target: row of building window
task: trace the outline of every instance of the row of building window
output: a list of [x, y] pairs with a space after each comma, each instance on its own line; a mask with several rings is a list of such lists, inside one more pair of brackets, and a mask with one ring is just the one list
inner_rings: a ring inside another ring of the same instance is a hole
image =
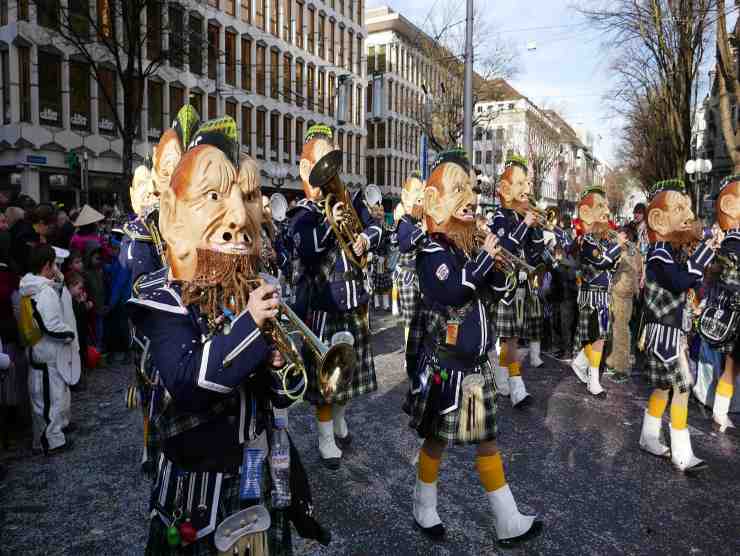
[[[405, 45], [400, 41], [387, 44], [369, 46], [367, 56], [367, 69], [368, 75], [375, 73], [393, 73], [419, 88], [423, 86], [431, 93], [438, 90], [438, 85], [443, 82], [461, 82], [461, 75], [451, 80], [444, 68], [450, 64], [459, 65], [451, 56], [444, 56], [437, 60], [419, 56], [420, 46], [414, 48]], [[445, 64], [445, 60], [449, 60], [449, 64]]]
[[405, 181], [413, 171], [418, 169], [417, 161], [409, 159], [391, 156], [368, 156], [366, 159], [366, 175], [368, 184], [375, 184], [379, 186], [401, 187]]
[[[276, 50], [270, 50], [270, 97], [289, 104], [334, 117], [337, 111], [337, 83], [335, 75], [299, 61], [294, 63], [289, 54], [283, 56], [282, 88], [280, 84], [280, 53]], [[62, 73], [66, 65], [58, 53], [38, 48], [38, 66], [44, 69], [43, 79], [39, 79], [39, 120], [42, 125], [62, 126]], [[91, 67], [86, 63], [70, 60], [68, 64], [70, 91], [70, 124], [73, 129], [91, 131], [91, 94], [90, 85]], [[110, 106], [117, 106], [117, 72], [102, 65], [95, 69], [98, 86], [99, 132], [115, 135], [115, 119]], [[31, 122], [31, 47], [17, 46], [19, 73], [20, 122]], [[256, 89], [252, 89], [251, 63], [242, 65], [241, 85], [243, 90], [266, 97], [266, 47], [257, 44], [256, 53]], [[162, 100], [165, 86], [161, 81], [149, 78], [147, 90], [149, 113], [149, 129], [161, 130], [163, 126]], [[346, 89], [346, 112], [338, 115], [340, 120], [360, 127], [362, 122], [362, 100], [363, 88], [349, 83]], [[10, 97], [9, 50], [0, 51], [3, 100], [2, 122], [11, 123]], [[251, 61], [252, 53], [252, 40], [242, 39], [244, 57]], [[202, 108], [202, 95], [195, 95], [195, 102], [200, 104], [199, 113], [204, 115]], [[216, 103], [216, 96], [210, 95], [208, 116], [213, 112], [209, 106]], [[128, 111], [137, 112], [134, 105], [125, 107]], [[295, 67], [295, 80], [291, 79], [292, 67]], [[183, 88], [171, 87], [176, 90]]]
[[418, 154], [420, 129], [414, 125], [392, 119], [376, 122], [367, 121], [367, 149], [382, 149], [386, 148], [398, 150], [406, 153], [415, 155]]
[[[271, 0], [269, 7], [269, 14], [267, 8], [268, 0], [240, 0], [239, 17], [244, 21], [251, 23], [254, 15], [254, 24], [265, 31], [269, 31], [279, 37], [280, 23], [281, 0]], [[324, 4], [337, 12], [339, 16], [346, 17], [362, 26], [363, 16], [363, 0], [325, 0]], [[237, 18], [237, 0], [208, 0], [208, 5], [213, 8], [218, 9], [229, 15]], [[304, 0], [282, 0], [283, 21], [290, 22], [294, 2], [302, 11]], [[315, 8], [308, 9], [315, 12]]]
[[367, 108], [368, 114], [374, 113], [374, 104], [377, 100], [386, 103], [385, 99], [375, 98], [374, 92], [376, 87], [380, 87], [381, 91], [387, 90], [387, 110], [409, 118], [420, 119], [422, 116], [422, 103], [423, 99], [422, 95], [408, 87], [397, 82], [398, 81], [386, 80], [383, 84], [378, 80], [370, 80], [368, 85]]

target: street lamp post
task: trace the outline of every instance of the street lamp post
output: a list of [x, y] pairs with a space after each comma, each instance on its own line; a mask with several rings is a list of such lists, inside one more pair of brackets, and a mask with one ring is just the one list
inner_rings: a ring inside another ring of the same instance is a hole
[[689, 179], [693, 186], [695, 198], [696, 216], [701, 217], [702, 207], [700, 189], [701, 184], [704, 180], [704, 176], [710, 173], [712, 169], [712, 164], [710, 160], [698, 158], [687, 161], [685, 165], [685, 172], [689, 175]]

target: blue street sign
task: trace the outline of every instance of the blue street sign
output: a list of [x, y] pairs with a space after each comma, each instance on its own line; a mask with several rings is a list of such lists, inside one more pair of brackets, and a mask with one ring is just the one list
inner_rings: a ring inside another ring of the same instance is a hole
[[36, 155], [27, 155], [26, 160], [27, 164], [46, 165], [47, 163], [47, 158], [46, 156]]
[[426, 134], [421, 134], [420, 153], [420, 169], [422, 180], [426, 181], [428, 177], [428, 143]]

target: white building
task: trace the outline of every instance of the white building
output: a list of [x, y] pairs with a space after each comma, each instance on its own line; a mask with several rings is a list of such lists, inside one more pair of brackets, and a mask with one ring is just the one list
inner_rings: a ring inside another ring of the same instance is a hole
[[[185, 55], [167, 60], [145, 84], [137, 156], [144, 157], [185, 101], [195, 105], [203, 119], [229, 114], [237, 121], [242, 148], [261, 160], [264, 188], [282, 182], [285, 189], [299, 190], [298, 159], [306, 129], [313, 123], [325, 123], [336, 130], [336, 138], [345, 155], [343, 180], [352, 186], [365, 183], [364, 152], [365, 34], [363, 0], [172, 0], [162, 12], [142, 14], [142, 25], [147, 18], [160, 18], [162, 33], [147, 44], [158, 52], [183, 47]], [[37, 199], [74, 201], [76, 179], [64, 162], [69, 151], [89, 156], [89, 182], [93, 201], [109, 200], [114, 190], [122, 191], [129, 185], [120, 183], [122, 143], [111, 123], [110, 106], [102, 99], [101, 86], [114, 92], [116, 110], [123, 115], [123, 93], [115, 72], [110, 72], [106, 84], [97, 83], [69, 46], [37, 17], [35, 2], [0, 2], [0, 118], [0, 189], [19, 181], [23, 191]], [[109, 0], [88, 3], [94, 14], [102, 14]]]
[[[442, 64], [434, 59], [434, 52], [424, 46], [434, 41], [402, 15], [385, 6], [366, 11], [367, 31], [366, 52], [368, 64], [367, 129], [367, 180], [380, 186], [385, 197], [398, 198], [404, 180], [415, 170], [421, 170], [422, 139], [425, 103], [430, 101], [443, 82], [450, 94], [462, 93], [462, 81], [459, 75], [453, 75], [449, 70], [452, 63]], [[436, 152], [428, 150], [425, 157], [427, 169], [431, 166]]]

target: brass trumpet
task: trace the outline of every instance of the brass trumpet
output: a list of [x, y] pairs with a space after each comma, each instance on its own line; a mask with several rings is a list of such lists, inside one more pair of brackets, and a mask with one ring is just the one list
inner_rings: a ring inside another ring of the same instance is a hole
[[[509, 273], [516, 272], [521, 270], [525, 272], [529, 275], [535, 273], [537, 269], [529, 264], [522, 258], [515, 255], [499, 244], [499, 252], [496, 257], [496, 263], [498, 268], [504, 272]], [[475, 238], [478, 248], [481, 248], [487, 236], [486, 232], [476, 229], [475, 234]]]
[[[309, 182], [312, 187], [319, 187], [325, 195], [324, 210], [327, 219], [337, 240], [347, 259], [358, 268], [363, 269], [367, 268], [367, 252], [360, 257], [356, 256], [352, 247], [356, 239], [363, 231], [362, 223], [353, 206], [351, 196], [339, 177], [339, 173], [342, 162], [342, 152], [338, 150], [333, 150], [316, 162], [309, 176]], [[344, 203], [344, 218], [340, 224], [335, 220], [332, 209], [339, 202]]]
[[553, 231], [557, 226], [558, 214], [559, 212], [557, 207], [550, 207], [544, 210], [537, 207], [537, 200], [531, 195], [528, 196], [529, 204], [528, 210], [536, 215], [536, 225], [546, 230]]

